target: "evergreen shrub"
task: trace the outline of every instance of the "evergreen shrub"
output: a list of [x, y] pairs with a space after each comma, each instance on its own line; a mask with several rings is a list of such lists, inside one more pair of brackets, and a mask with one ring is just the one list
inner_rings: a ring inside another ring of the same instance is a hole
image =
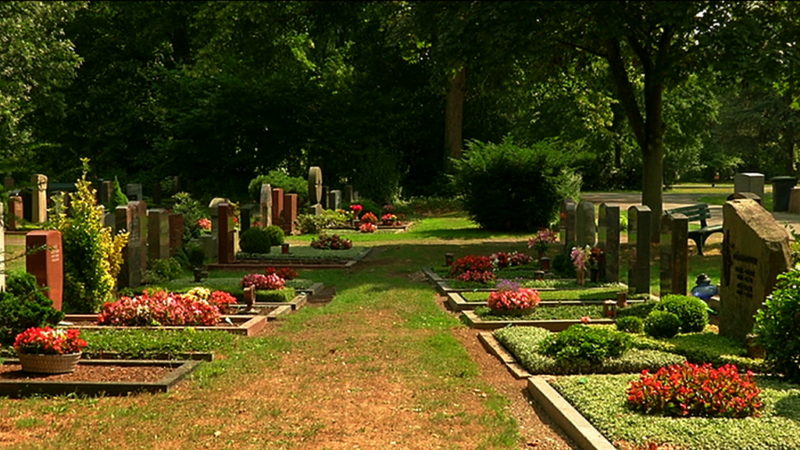
[[767, 299], [763, 308], [757, 312], [754, 330], [758, 337], [759, 344], [765, 349], [767, 362], [778, 372], [795, 382], [800, 381], [800, 288], [800, 270], [795, 268], [779, 276], [773, 292]]
[[644, 320], [644, 330], [647, 335], [656, 338], [673, 338], [680, 330], [681, 322], [677, 315], [668, 311], [652, 310]]

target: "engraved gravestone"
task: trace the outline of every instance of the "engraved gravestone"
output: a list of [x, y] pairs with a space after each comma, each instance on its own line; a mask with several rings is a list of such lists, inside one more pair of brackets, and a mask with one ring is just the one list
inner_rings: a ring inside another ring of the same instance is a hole
[[322, 181], [323, 183], [321, 167], [316, 166], [311, 166], [308, 175], [309, 209], [309, 214], [318, 215], [322, 214]]
[[260, 209], [260, 226], [265, 227], [272, 225], [272, 211], [273, 201], [272, 188], [270, 184], [262, 184], [261, 186], [259, 203]]
[[47, 176], [40, 174], [35, 174], [32, 178], [33, 185], [31, 217], [32, 223], [40, 224], [47, 221], [47, 190], [48, 180]]
[[630, 248], [630, 256], [628, 266], [628, 280], [629, 292], [633, 294], [650, 292], [650, 246], [652, 229], [651, 226], [652, 214], [649, 207], [642, 205], [635, 205], [628, 208], [628, 244]]
[[233, 217], [233, 212], [230, 204], [226, 203], [221, 203], [216, 206], [217, 214], [217, 219], [212, 226], [216, 227], [215, 235], [217, 240], [218, 250], [217, 249], [218, 259], [220, 264], [230, 264], [234, 262], [234, 234], [235, 234]]
[[185, 223], [184, 216], [181, 214], [174, 213], [169, 215], [169, 250], [170, 256], [175, 256], [180, 248], [183, 244], [183, 238]]
[[342, 208], [341, 202], [342, 202], [342, 190], [331, 190], [328, 194], [328, 209], [337, 210]]
[[147, 211], [148, 225], [148, 231], [147, 235], [148, 245], [148, 257], [151, 259], [165, 259], [170, 257], [169, 238], [169, 215], [165, 209], [151, 209]]
[[284, 190], [281, 188], [272, 188], [272, 225], [282, 226], [283, 215], [284, 205]]
[[576, 245], [582, 248], [586, 246], [594, 247], [596, 242], [596, 229], [594, 203], [586, 201], [582, 201], [577, 205]]
[[10, 230], [16, 230], [22, 222], [24, 216], [23, 205], [22, 197], [14, 195], [10, 196], [8, 201], [9, 207], [7, 223], [7, 228]]
[[63, 282], [63, 261], [61, 232], [55, 230], [35, 230], [26, 234], [26, 271], [36, 277], [37, 284], [46, 288], [45, 294], [52, 300], [54, 309], [61, 310], [62, 304]]
[[355, 202], [353, 187], [352, 185], [345, 185], [343, 189], [342, 195], [343, 195], [342, 201], [346, 204], [348, 205], [354, 202]]
[[598, 245], [602, 251], [602, 257], [600, 263], [600, 279], [605, 282], [619, 282], [620, 246], [620, 208], [616, 205], [609, 205], [604, 203], [600, 205], [598, 212]]
[[756, 194], [762, 199], [764, 196], [764, 191], [765, 177], [763, 173], [748, 172], [744, 173], [738, 173], [734, 175], [734, 193], [741, 193], [748, 192]]
[[113, 190], [114, 192], [113, 186], [114, 186], [112, 181], [104, 180], [106, 181], [102, 181], [99, 192], [98, 191], [99, 199], [99, 203], [102, 205], [108, 205], [111, 203], [111, 199], [113, 195]]
[[283, 213], [281, 221], [281, 226], [287, 235], [292, 234], [296, 229], [296, 222], [298, 210], [298, 204], [299, 200], [297, 194], [285, 194], [283, 201]]
[[146, 203], [143, 201], [130, 201], [128, 205], [130, 209], [131, 215], [128, 246], [128, 263], [130, 268], [129, 275], [129, 283], [128, 287], [135, 287], [141, 284], [142, 276], [146, 270], [147, 266], [147, 232], [148, 228], [147, 211]]
[[753, 328], [754, 316], [774, 287], [778, 275], [788, 270], [791, 264], [788, 232], [773, 217], [769, 212], [752, 200], [733, 200], [725, 203], [723, 207], [723, 267], [720, 291], [720, 334], [743, 342]]
[[675, 294], [686, 295], [687, 291], [688, 263], [688, 218], [682, 214], [664, 214], [662, 218], [660, 248], [660, 293], [662, 297], [669, 294]]
[[138, 183], [126, 184], [126, 195], [129, 201], [143, 201], [143, 189], [141, 184]]
[[252, 203], [247, 205], [243, 205], [240, 209], [240, 218], [239, 222], [240, 226], [240, 232], [243, 233], [248, 230], [251, 226], [252, 220], [252, 213], [253, 207]]
[[577, 205], [570, 199], [566, 199], [562, 201], [560, 213], [560, 240], [567, 250], [575, 245], [577, 224], [576, 219], [576, 213]]

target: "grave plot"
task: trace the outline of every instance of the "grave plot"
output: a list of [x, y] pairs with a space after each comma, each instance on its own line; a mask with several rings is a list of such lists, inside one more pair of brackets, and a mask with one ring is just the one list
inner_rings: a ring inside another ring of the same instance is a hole
[[261, 312], [267, 314], [263, 315], [223, 315], [218, 323], [214, 325], [151, 326], [135, 326], [101, 325], [97, 323], [97, 314], [65, 314], [64, 322], [68, 323], [70, 328], [76, 328], [84, 330], [101, 330], [105, 329], [138, 330], [154, 329], [179, 330], [190, 328], [200, 331], [219, 331], [248, 336], [254, 336], [261, 332], [267, 325], [268, 321], [275, 320], [281, 316], [291, 313], [292, 307], [288, 305], [283, 305], [276, 307], [264, 307]]
[[[576, 285], [561, 289], [550, 287], [538, 287], [544, 285], [554, 285], [558, 283], [546, 283], [550, 281], [558, 282], [562, 280], [547, 280], [543, 283], [535, 281], [519, 283], [523, 287], [537, 289], [541, 299], [540, 306], [588, 306], [602, 304], [608, 300], [621, 301], [623, 294], [627, 302], [638, 303], [647, 300], [649, 296], [642, 294], [637, 294], [627, 298], [627, 285], [616, 283], [598, 284], [594, 287], [581, 287]], [[447, 298], [447, 306], [454, 311], [472, 310], [487, 306], [487, 298], [490, 292], [496, 291], [496, 289], [489, 290], [469, 291], [459, 290], [446, 292]]]
[[6, 359], [0, 367], [0, 395], [16, 397], [32, 395], [59, 395], [74, 394], [90, 396], [105, 395], [125, 395], [142, 392], [158, 393], [167, 392], [175, 385], [198, 367], [201, 361], [121, 360], [94, 360], [82, 359], [73, 373], [46, 375], [23, 372], [17, 359]]
[[345, 268], [353, 266], [369, 254], [371, 248], [358, 247], [342, 250], [323, 250], [297, 245], [288, 247], [288, 253], [283, 253], [280, 247], [273, 247], [269, 253], [258, 254], [250, 253], [237, 253], [235, 262], [210, 264], [206, 265], [209, 270], [262, 270], [270, 266], [279, 266], [300, 269], [307, 268], [311, 269], [328, 268]]

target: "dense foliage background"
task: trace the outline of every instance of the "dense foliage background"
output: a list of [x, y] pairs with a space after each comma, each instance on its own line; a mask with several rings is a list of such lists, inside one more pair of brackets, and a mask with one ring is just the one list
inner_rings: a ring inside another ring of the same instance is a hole
[[724, 180], [738, 170], [764, 171], [769, 177], [795, 171], [800, 88], [797, 84], [800, 7], [792, 2], [211, 2], [101, 2], [8, 2], [0, 4], [0, 41], [10, 44], [0, 52], [4, 81], [0, 86], [0, 171], [24, 180], [33, 172], [47, 173], [53, 181], [73, 180], [80, 174], [80, 157], [90, 157], [97, 176], [126, 183], [141, 182], [148, 188], [167, 177], [180, 176], [183, 189], [201, 196], [247, 197], [248, 180], [274, 169], [304, 177], [310, 164], [322, 166], [326, 185], [349, 184], [380, 203], [398, 195], [439, 195], [453, 192], [444, 173], [451, 168], [448, 157], [460, 158], [464, 141], [500, 142], [507, 136], [523, 148], [554, 141], [590, 189], [641, 188], [649, 166], [661, 174], [667, 186], [679, 180], [710, 180], [718, 171]]

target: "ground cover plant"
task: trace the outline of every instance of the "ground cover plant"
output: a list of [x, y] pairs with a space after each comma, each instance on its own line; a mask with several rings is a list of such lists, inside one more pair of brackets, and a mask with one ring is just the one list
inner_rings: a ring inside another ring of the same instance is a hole
[[203, 325], [209, 326], [216, 325], [222, 316], [219, 309], [216, 305], [201, 299], [197, 295], [172, 293], [164, 291], [154, 291], [131, 297], [124, 296], [114, 302], [108, 302], [104, 304], [98, 317], [98, 325], [131, 326]]
[[239, 337], [232, 334], [212, 331], [198, 331], [191, 328], [179, 330], [87, 330], [81, 332], [88, 345], [85, 351], [88, 355], [112, 352], [121, 359], [152, 359], [157, 358], [178, 359], [179, 354], [191, 352], [215, 352], [226, 351]]
[[773, 379], [758, 377], [754, 378], [761, 390], [760, 397], [764, 405], [759, 416], [742, 419], [699, 417], [683, 417], [679, 419], [671, 417], [646, 414], [632, 410], [627, 402], [630, 383], [638, 379], [639, 375], [582, 375], [556, 378], [550, 383], [612, 442], [645, 447], [652, 445], [699, 449], [742, 448], [755, 449], [794, 448], [800, 447], [800, 405], [796, 400], [800, 394], [800, 386]]
[[[350, 260], [360, 255], [365, 251], [365, 247], [357, 247], [343, 248], [331, 251], [330, 249], [321, 249], [297, 245], [291, 246], [288, 254], [281, 253], [280, 247], [273, 247], [268, 254], [237, 253], [237, 259], [242, 260], [257, 260], [261, 259], [273, 261], [282, 261], [290, 262], [293, 260], [303, 259], [318, 260]], [[277, 262], [273, 264], [282, 264]]]
[[[614, 287], [598, 287], [596, 288], [561, 290], [538, 290], [540, 300], [598, 300], [615, 299], [620, 288]], [[487, 300], [489, 294], [486, 292], [462, 292], [461, 294], [467, 301], [478, 302], [482, 302]], [[518, 284], [527, 288], [529, 286], [524, 281]]]
[[495, 320], [507, 321], [512, 320], [579, 320], [586, 319], [590, 320], [608, 318], [603, 316], [603, 309], [602, 305], [585, 305], [551, 306], [540, 306], [523, 313], [505, 313], [493, 310], [487, 307], [478, 307], [473, 312], [482, 320], [490, 321]]

